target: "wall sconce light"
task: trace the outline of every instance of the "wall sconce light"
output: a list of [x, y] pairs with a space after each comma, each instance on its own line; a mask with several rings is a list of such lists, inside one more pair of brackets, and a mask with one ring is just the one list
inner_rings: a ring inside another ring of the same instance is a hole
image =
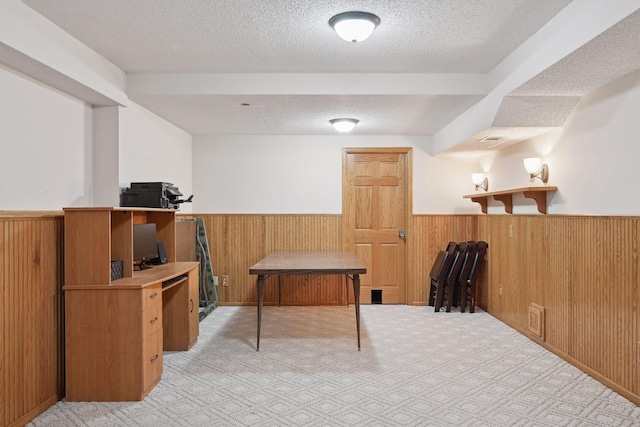
[[347, 133], [353, 130], [356, 125], [359, 121], [357, 119], [347, 118], [336, 118], [338, 119], [333, 119], [329, 121], [332, 125], [336, 131], [343, 133]]
[[530, 181], [534, 183], [534, 178], [539, 178], [544, 183], [548, 183], [548, 178], [549, 172], [547, 164], [542, 164], [541, 159], [539, 158], [525, 158], [523, 160], [524, 166], [527, 172], [530, 176]]
[[481, 173], [472, 173], [471, 175], [471, 179], [472, 181], [475, 185], [475, 190], [477, 191], [481, 188], [485, 191], [489, 190], [488, 189], [488, 178], [483, 175], [485, 174]]

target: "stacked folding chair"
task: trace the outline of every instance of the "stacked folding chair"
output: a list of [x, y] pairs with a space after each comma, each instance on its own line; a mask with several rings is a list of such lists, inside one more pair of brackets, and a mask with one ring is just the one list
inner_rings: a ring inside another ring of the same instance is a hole
[[446, 250], [440, 251], [432, 267], [430, 274], [429, 305], [434, 307], [434, 311], [439, 312], [444, 307], [446, 312], [450, 312], [452, 306], [460, 305], [461, 312], [465, 311], [468, 304], [470, 313], [474, 312], [476, 297], [476, 284], [480, 275], [488, 245], [485, 241], [469, 241], [457, 243], [449, 241]]

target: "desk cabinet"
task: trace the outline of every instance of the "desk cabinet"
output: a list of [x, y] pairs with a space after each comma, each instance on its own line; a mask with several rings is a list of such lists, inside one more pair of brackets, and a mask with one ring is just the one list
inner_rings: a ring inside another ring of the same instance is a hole
[[[167, 249], [168, 263], [140, 271], [133, 271], [132, 248], [132, 229], [134, 222], [157, 221], [158, 239], [175, 245], [175, 212], [168, 210], [153, 210], [118, 208], [73, 208], [65, 211], [65, 266], [65, 302], [66, 395], [67, 401], [129, 401], [142, 400], [161, 379], [163, 350], [187, 350], [195, 344], [199, 332], [198, 299], [198, 262], [175, 262], [175, 247]], [[110, 275], [110, 259], [123, 259], [125, 277], [112, 281]], [[91, 253], [100, 260], [92, 259]]]

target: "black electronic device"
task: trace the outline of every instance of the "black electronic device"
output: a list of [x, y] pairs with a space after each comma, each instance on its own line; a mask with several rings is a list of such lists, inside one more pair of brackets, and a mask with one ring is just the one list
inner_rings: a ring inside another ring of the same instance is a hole
[[157, 242], [158, 257], [153, 260], [152, 260], [154, 264], [166, 264], [168, 261], [164, 244], [164, 242], [160, 241]]
[[155, 223], [149, 223], [145, 224], [133, 224], [133, 257], [134, 261], [138, 261], [140, 269], [147, 268], [149, 263], [154, 259], [158, 258], [158, 249]]
[[162, 182], [133, 182], [130, 187], [123, 190], [121, 197], [121, 206], [126, 207], [143, 207], [173, 209], [178, 209], [179, 205], [183, 203], [187, 203], [192, 201], [193, 195], [185, 200], [178, 198], [184, 195], [172, 183]]

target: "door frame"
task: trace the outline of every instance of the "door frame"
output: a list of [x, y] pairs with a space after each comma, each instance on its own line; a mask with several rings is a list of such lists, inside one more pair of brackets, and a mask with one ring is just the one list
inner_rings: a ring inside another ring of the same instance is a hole
[[[342, 244], [343, 250], [351, 250], [354, 248], [349, 248], [349, 234], [346, 211], [347, 204], [346, 195], [348, 193], [349, 183], [347, 176], [347, 159], [349, 154], [381, 154], [396, 153], [405, 156], [406, 195], [405, 200], [405, 221], [406, 239], [412, 238], [412, 232], [411, 228], [412, 224], [411, 218], [413, 214], [412, 205], [412, 196], [413, 190], [412, 177], [412, 153], [413, 148], [409, 147], [359, 147], [355, 148], [343, 148], [343, 154], [342, 177], [342, 218], [343, 240]], [[409, 260], [411, 257], [409, 253], [410, 245], [406, 242], [407, 246], [405, 253], [404, 271], [405, 275], [404, 292], [404, 304], [407, 304], [408, 298], [407, 292], [408, 288], [409, 272]]]

